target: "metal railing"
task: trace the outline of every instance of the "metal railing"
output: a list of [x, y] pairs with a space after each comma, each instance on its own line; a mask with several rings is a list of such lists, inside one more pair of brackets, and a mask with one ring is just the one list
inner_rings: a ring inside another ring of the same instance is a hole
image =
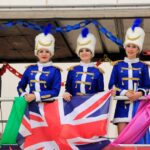
[[3, 118], [3, 114], [6, 113], [2, 111], [2, 103], [13, 103], [14, 99], [15, 98], [12, 98], [0, 97], [0, 126], [2, 130], [3, 131], [0, 131], [1, 132], [3, 133], [4, 129], [4, 124], [6, 124], [8, 120], [4, 119]]
[[[0, 97], [0, 125], [2, 129], [2, 133], [4, 130], [4, 124], [7, 123], [7, 120], [3, 119], [3, 114], [4, 112], [2, 110], [2, 103], [13, 103], [14, 99], [15, 98], [4, 97]], [[127, 98], [129, 97], [123, 96], [115, 96], [117, 97], [112, 97], [112, 98], [111, 102], [113, 102], [113, 107], [110, 107], [110, 111], [109, 111], [111, 115], [109, 119], [111, 122], [113, 120], [114, 116], [117, 103], [118, 99], [120, 101], [121, 100], [125, 100], [129, 102], [130, 103], [129, 99]], [[146, 97], [143, 97], [139, 98], [139, 100], [147, 100], [147, 98]], [[55, 99], [53, 98], [49, 100]], [[109, 104], [111, 105], [112, 103]]]

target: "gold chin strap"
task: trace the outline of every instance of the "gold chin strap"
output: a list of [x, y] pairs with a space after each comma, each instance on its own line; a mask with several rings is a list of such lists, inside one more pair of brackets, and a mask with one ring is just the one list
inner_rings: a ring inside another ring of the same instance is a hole
[[44, 46], [48, 47], [52, 45], [52, 41], [51, 41], [48, 43], [44, 43], [40, 41], [38, 41], [38, 44]]
[[127, 36], [127, 39], [133, 41], [138, 39], [142, 36], [140, 35], [136, 36], [138, 37], [131, 37]]
[[79, 47], [80, 46], [84, 46], [87, 45], [91, 43], [91, 40], [88, 41], [84, 43], [83, 43], [78, 42]]
[[52, 45], [53, 41], [51, 41], [48, 43], [43, 43], [40, 41], [38, 41], [36, 45], [35, 50], [38, 50], [39, 45], [43, 46], [44, 47], [48, 47]]

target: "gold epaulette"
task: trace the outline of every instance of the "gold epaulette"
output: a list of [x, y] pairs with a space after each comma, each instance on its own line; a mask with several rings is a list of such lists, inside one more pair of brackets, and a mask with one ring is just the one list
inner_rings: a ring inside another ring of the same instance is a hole
[[105, 73], [103, 69], [99, 67], [98, 68], [95, 64], [95, 68], [97, 68], [103, 75]]
[[67, 72], [68, 71], [75, 69], [73, 68], [79, 65], [75, 65], [73, 66], [69, 66], [71, 67], [67, 68]]
[[124, 60], [116, 60], [118, 61], [113, 61], [109, 63], [113, 66], [117, 64], [118, 62], [122, 62]]
[[29, 64], [31, 65], [25, 66], [26, 70], [28, 67], [36, 65], [37, 64]]
[[102, 68], [98, 68], [101, 73], [104, 74], [105, 73], [103, 69]]
[[53, 65], [55, 67], [61, 71], [62, 73], [63, 69], [57, 66]]

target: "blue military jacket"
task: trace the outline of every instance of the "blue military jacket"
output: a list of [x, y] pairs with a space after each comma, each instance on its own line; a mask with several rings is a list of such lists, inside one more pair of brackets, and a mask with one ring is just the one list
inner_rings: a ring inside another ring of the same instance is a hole
[[95, 66], [94, 63], [85, 64], [82, 62], [80, 62], [80, 64], [69, 68], [68, 70], [69, 70], [66, 83], [66, 92], [68, 92], [74, 96], [75, 95], [80, 95], [91, 94], [99, 92], [104, 90], [104, 86], [103, 75], [101, 69]]
[[[42, 101], [52, 97], [58, 96], [60, 91], [61, 83], [61, 78], [60, 69], [52, 65], [52, 62], [50, 62], [42, 64], [38, 62], [37, 64], [29, 66], [25, 71], [20, 82], [19, 83], [17, 89], [20, 96], [24, 96], [27, 93], [34, 93], [36, 97], [36, 101]], [[26, 92], [26, 88], [28, 84], [29, 86], [29, 92]]]
[[148, 70], [148, 65], [140, 61], [139, 60], [138, 58], [131, 60], [127, 58], [123, 59], [125, 60], [119, 61], [114, 65], [110, 79], [109, 84], [109, 89], [111, 89], [114, 85], [116, 86], [118, 90], [117, 95], [121, 95], [124, 96], [128, 89], [129, 90], [139, 91], [141, 90], [144, 94], [144, 96], [147, 92], [146, 91], [150, 86], [150, 80]]

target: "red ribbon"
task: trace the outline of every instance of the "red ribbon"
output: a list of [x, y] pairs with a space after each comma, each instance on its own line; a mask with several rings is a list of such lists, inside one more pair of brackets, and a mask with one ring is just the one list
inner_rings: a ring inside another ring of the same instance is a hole
[[144, 50], [143, 53], [143, 55], [148, 56], [150, 56], [150, 51], [148, 50]]
[[102, 62], [101, 60], [100, 60], [96, 62], [96, 66], [98, 67]]
[[0, 70], [0, 76], [1, 76], [6, 72], [6, 68], [7, 69], [16, 76], [20, 78], [22, 78], [22, 74], [17, 71], [17, 70], [12, 67], [7, 63], [3, 65], [3, 66]]
[[2, 76], [6, 71], [6, 65], [3, 65], [1, 69], [0, 70], [0, 76]]
[[22, 78], [22, 74], [17, 71], [17, 70], [12, 67], [7, 63], [6, 66], [7, 69], [16, 76], [20, 78], [21, 79]]

